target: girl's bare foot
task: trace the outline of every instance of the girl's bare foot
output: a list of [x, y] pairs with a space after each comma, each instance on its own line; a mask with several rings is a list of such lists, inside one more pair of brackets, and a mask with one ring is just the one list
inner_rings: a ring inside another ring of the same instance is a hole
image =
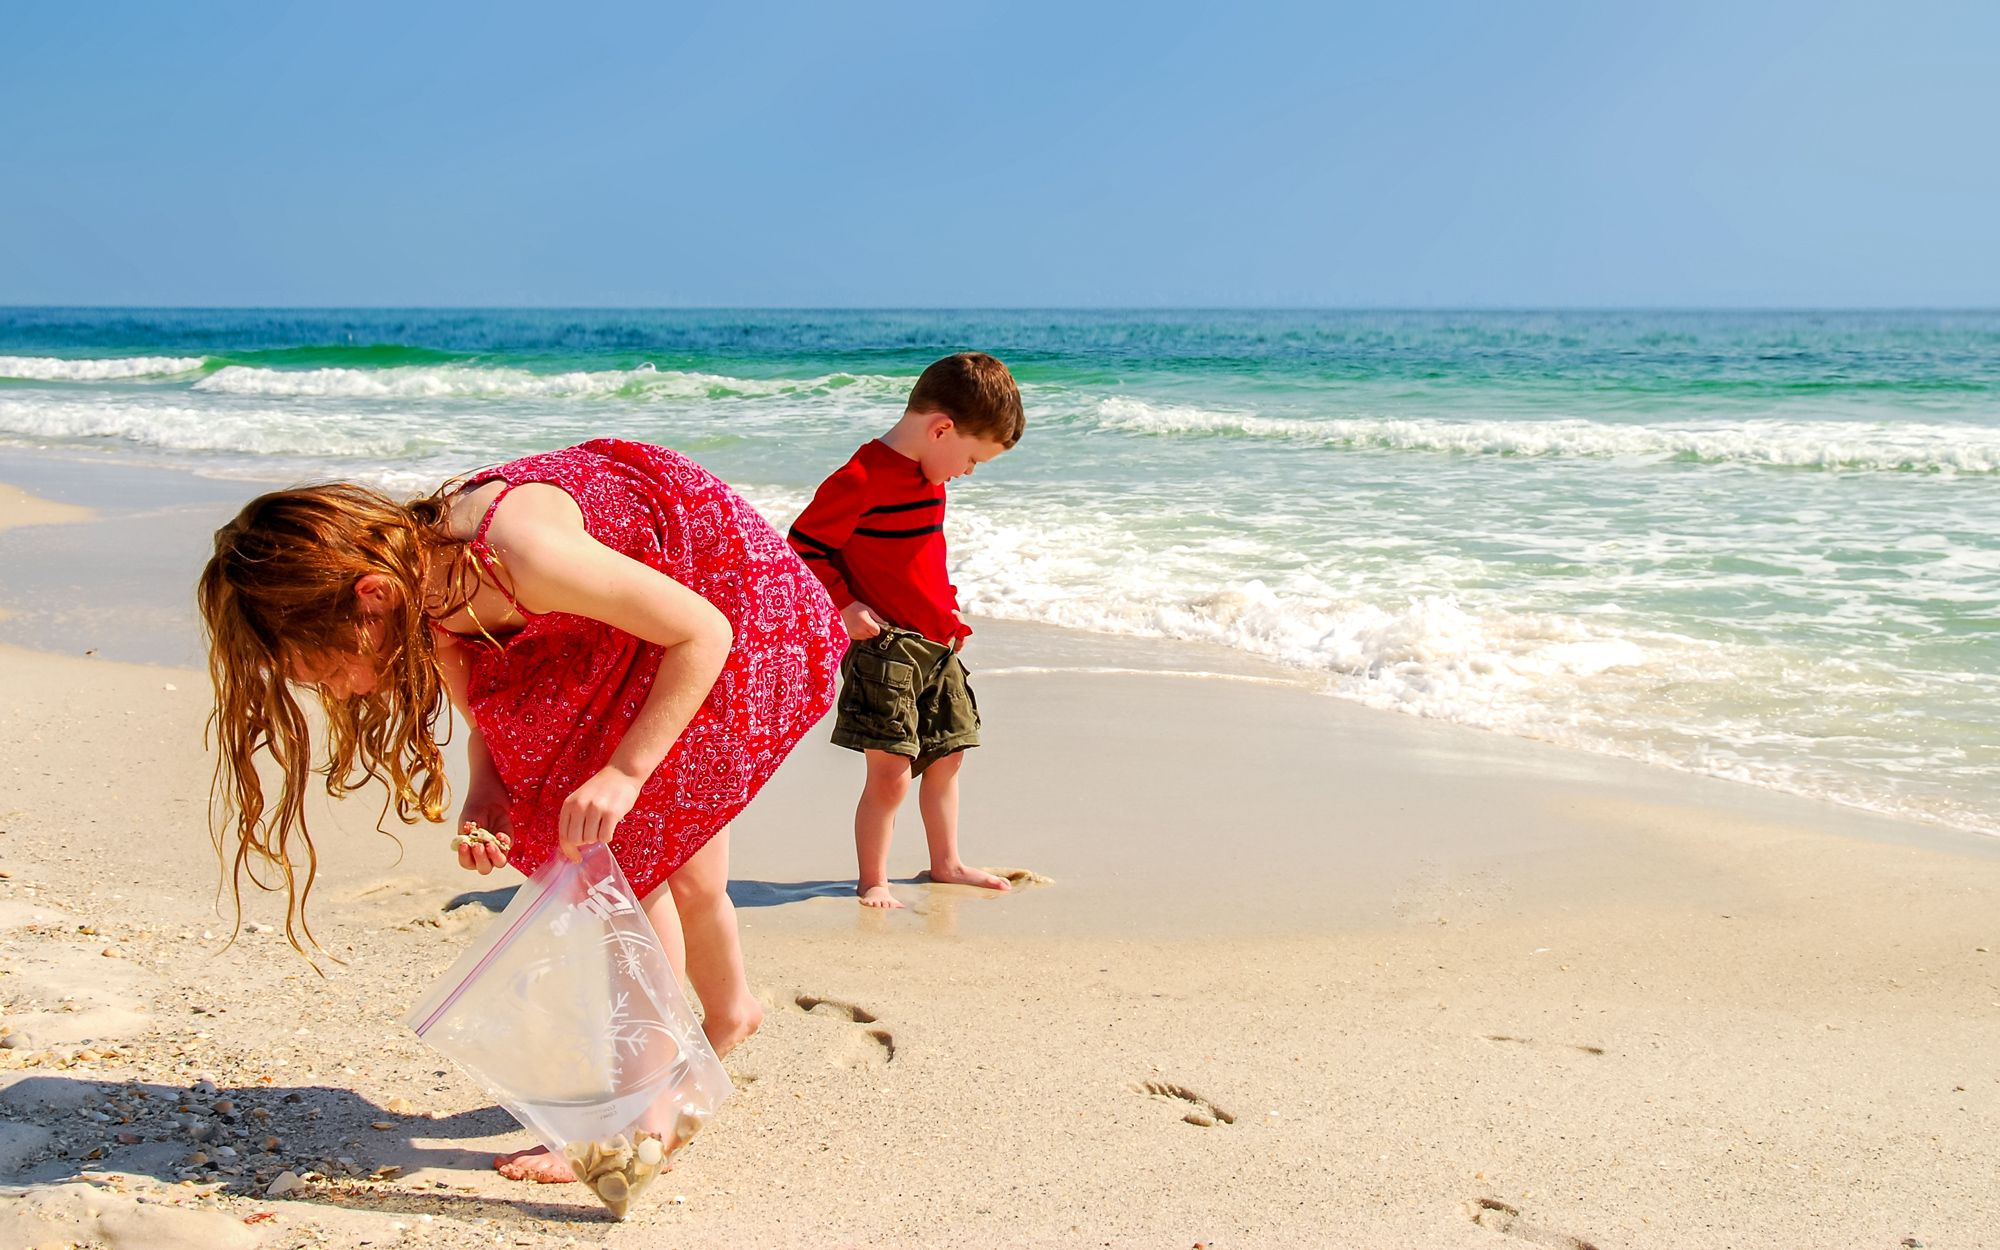
[[933, 882], [969, 885], [1004, 892], [1011, 889], [1011, 884], [1007, 879], [985, 871], [960, 864], [956, 864], [941, 868], [933, 866], [927, 875]]
[[718, 1057], [724, 1057], [738, 1045], [756, 1032], [763, 1020], [763, 1007], [754, 996], [745, 995], [743, 1001], [726, 1010], [709, 1010], [704, 1003], [703, 1029], [709, 1043]]
[[566, 1159], [541, 1146], [496, 1156], [492, 1165], [503, 1175], [513, 1179], [541, 1183], [559, 1183], [575, 1181], [574, 1174]]
[[881, 909], [897, 909], [904, 908], [905, 904], [895, 898], [885, 883], [861, 889], [859, 901], [863, 906]]

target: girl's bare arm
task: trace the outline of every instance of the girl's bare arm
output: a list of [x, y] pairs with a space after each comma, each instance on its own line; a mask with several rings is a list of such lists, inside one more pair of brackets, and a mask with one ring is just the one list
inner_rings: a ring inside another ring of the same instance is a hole
[[698, 711], [723, 668], [733, 638], [728, 620], [708, 601], [670, 577], [597, 542], [586, 531], [580, 509], [568, 495], [554, 486], [528, 484], [512, 490], [496, 513], [487, 535], [521, 606], [536, 613], [559, 611], [591, 617], [665, 648], [658, 674], [638, 715], [616, 747], [605, 769], [568, 798], [560, 818], [564, 846], [607, 840], [636, 799], [639, 787], [655, 770]]

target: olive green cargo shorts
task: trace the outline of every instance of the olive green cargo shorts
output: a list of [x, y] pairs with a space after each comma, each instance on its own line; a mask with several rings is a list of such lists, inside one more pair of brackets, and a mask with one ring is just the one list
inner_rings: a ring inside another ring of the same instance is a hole
[[979, 744], [980, 717], [965, 667], [955, 651], [911, 631], [890, 627], [874, 638], [852, 643], [841, 665], [842, 687], [838, 700], [833, 744], [858, 751], [877, 750], [912, 758], [912, 774], [919, 774], [934, 761]]

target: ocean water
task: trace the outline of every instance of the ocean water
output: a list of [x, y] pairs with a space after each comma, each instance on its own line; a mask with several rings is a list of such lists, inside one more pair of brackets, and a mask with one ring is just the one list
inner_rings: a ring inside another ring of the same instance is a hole
[[947, 529], [962, 597], [971, 612], [1117, 633], [1207, 640], [1279, 661], [1328, 695], [1998, 834], [2000, 826], [2000, 313], [379, 312], [0, 310], [0, 442], [91, 450], [247, 480], [353, 478], [412, 493], [480, 464], [604, 434], [661, 442], [695, 456], [784, 526], [823, 475], [891, 422], [925, 362], [973, 346], [1006, 358], [1022, 382], [1030, 423], [1021, 446], [955, 485]]

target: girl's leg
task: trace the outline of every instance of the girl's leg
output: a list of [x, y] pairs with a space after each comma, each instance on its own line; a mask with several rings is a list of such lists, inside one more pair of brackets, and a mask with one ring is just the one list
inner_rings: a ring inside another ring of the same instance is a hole
[[933, 881], [977, 886], [1000, 891], [1008, 890], [1011, 884], [1005, 879], [980, 869], [967, 867], [960, 857], [958, 845], [958, 775], [964, 759], [964, 751], [959, 751], [935, 761], [927, 767], [920, 778], [919, 805], [925, 827], [930, 857], [929, 875]]
[[758, 1030], [764, 1010], [748, 984], [735, 912], [727, 891], [729, 829], [727, 825], [670, 877], [665, 889], [655, 891], [646, 905], [665, 943], [665, 927], [655, 912], [663, 911], [676, 918], [673, 924], [677, 937], [685, 931], [685, 973], [701, 1003], [704, 1033], [720, 1057]]

